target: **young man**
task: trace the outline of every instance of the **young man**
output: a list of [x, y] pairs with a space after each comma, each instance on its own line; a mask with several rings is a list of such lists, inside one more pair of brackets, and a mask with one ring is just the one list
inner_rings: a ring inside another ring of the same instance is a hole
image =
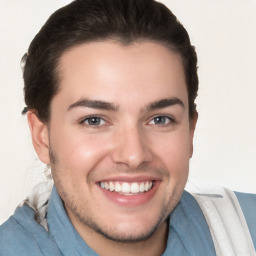
[[[189, 161], [193, 152], [193, 136], [197, 119], [195, 102], [198, 86], [196, 54], [186, 31], [176, 18], [163, 4], [150, 0], [76, 0], [52, 15], [31, 43], [28, 52], [24, 57], [25, 109], [30, 127], [33, 144], [41, 161], [51, 168], [51, 173], [54, 184], [53, 189], [50, 183], [40, 188], [18, 208], [15, 213], [0, 229], [0, 255], [9, 255], [177, 255], [254, 255], [253, 241], [256, 241], [256, 222], [253, 212], [256, 208], [256, 196], [237, 194], [224, 190], [212, 195], [191, 195], [184, 191], [189, 169]], [[222, 208], [229, 211], [220, 212]]]

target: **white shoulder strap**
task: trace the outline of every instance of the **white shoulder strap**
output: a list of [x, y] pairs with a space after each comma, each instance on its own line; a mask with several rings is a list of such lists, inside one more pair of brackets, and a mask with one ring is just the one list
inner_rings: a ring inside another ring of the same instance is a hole
[[254, 247], [250, 233], [244, 216], [242, 210], [236, 197], [233, 191], [223, 188], [216, 189], [213, 194], [193, 194], [199, 205], [204, 215], [212, 236], [217, 256], [254, 256], [256, 255]]

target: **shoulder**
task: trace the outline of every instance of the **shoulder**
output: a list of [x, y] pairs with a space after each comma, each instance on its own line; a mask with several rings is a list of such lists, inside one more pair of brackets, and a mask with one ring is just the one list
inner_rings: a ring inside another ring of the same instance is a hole
[[32, 252], [36, 254], [33, 255], [42, 255], [38, 246], [35, 239], [34, 239], [32, 234], [21, 225], [18, 223], [16, 219], [12, 215], [5, 223], [0, 226], [0, 255], [6, 255], [10, 256], [19, 255], [23, 256], [24, 255], [31, 255]]
[[238, 200], [244, 215], [254, 244], [255, 249], [256, 247], [256, 194], [243, 193], [239, 192], [235, 192], [235, 194]]
[[[247, 212], [252, 212], [250, 211], [255, 211], [256, 207], [256, 194], [244, 193], [239, 192], [235, 192], [235, 194], [243, 210], [245, 210]], [[254, 212], [254, 216], [255, 216], [255, 212]]]
[[30, 255], [31, 251], [35, 251], [36, 255], [43, 255], [40, 252], [35, 240], [34, 240], [32, 235], [16, 221], [14, 217], [12, 216], [2, 225], [0, 227], [0, 255], [6, 255], [10, 256], [19, 255]]
[[34, 220], [34, 211], [28, 206], [24, 205], [24, 206], [17, 208], [13, 216], [12, 216], [4, 223], [0, 227], [0, 255], [12, 256], [21, 255], [19, 256], [28, 255], [33, 255], [37, 256], [46, 255], [59, 255], [57, 247], [54, 242], [45, 229]]

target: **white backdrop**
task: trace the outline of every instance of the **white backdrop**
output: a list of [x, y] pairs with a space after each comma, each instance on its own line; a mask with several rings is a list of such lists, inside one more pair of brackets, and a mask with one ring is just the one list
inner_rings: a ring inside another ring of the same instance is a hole
[[[199, 95], [197, 100], [199, 115], [199, 119], [195, 136], [194, 155], [192, 159], [188, 187], [195, 190], [198, 184], [217, 184], [229, 187], [234, 190], [256, 193], [256, 58], [256, 0], [167, 0], [163, 1], [177, 16], [189, 32], [192, 42], [196, 47], [198, 53], [200, 86]], [[24, 106], [23, 99], [23, 86], [22, 75], [19, 62], [22, 56], [26, 51], [31, 40], [51, 13], [59, 7], [68, 3], [68, 0], [0, 0], [0, 112], [1, 116], [0, 139], [0, 224], [8, 217], [36, 183], [43, 179], [44, 166], [39, 162], [31, 144], [26, 118], [21, 115], [21, 111]]]

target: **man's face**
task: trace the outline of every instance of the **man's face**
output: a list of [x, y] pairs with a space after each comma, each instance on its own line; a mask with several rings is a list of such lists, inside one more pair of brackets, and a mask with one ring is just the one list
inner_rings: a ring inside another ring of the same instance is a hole
[[59, 70], [60, 80], [60, 91], [53, 99], [51, 105], [51, 118], [49, 124], [49, 143], [52, 173], [58, 191], [64, 203], [65, 208], [72, 222], [79, 232], [97, 231], [106, 237], [116, 240], [138, 240], [147, 238], [162, 224], [179, 200], [183, 191], [187, 178], [190, 158], [192, 153], [192, 140], [194, 127], [189, 120], [188, 113], [188, 97], [181, 57], [167, 48], [159, 44], [150, 42], [140, 42], [125, 46], [116, 42], [105, 41], [85, 44], [75, 47], [63, 54], [60, 60]]

